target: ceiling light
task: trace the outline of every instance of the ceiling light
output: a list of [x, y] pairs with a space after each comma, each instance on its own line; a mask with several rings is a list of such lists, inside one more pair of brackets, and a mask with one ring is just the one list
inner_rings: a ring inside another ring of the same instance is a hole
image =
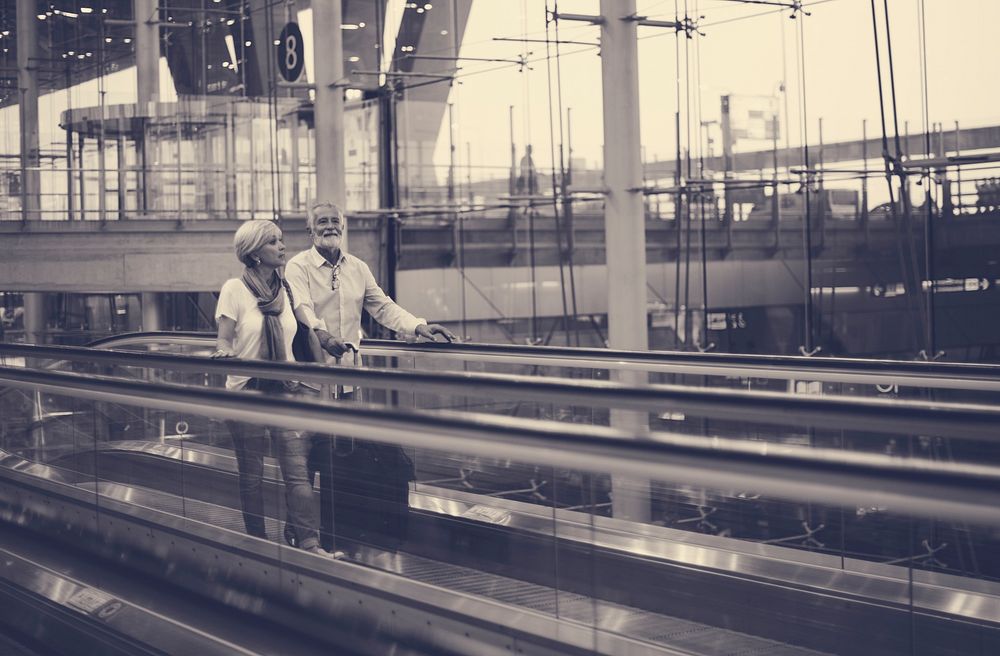
[[342, 30], [356, 30], [360, 27], [356, 24], [342, 24], [341, 27]]
[[359, 22], [358, 24], [359, 28], [364, 28], [366, 27], [366, 23], [364, 22]]
[[231, 26], [235, 23], [235, 19], [229, 19], [225, 22], [227, 26]]
[[83, 14], [90, 14], [93, 12], [93, 8], [88, 6], [84, 6], [80, 8], [80, 12]]
[[448, 31], [446, 30], [441, 30], [440, 33], [443, 36], [448, 34]]
[[110, 43], [112, 42], [112, 38], [110, 37], [105, 37], [104, 41], [106, 42], [104, 43]]
[[245, 47], [250, 47], [252, 46], [252, 42], [250, 40], [246, 40], [248, 41], [245, 41]]
[[350, 62], [356, 62], [360, 61], [360, 57], [358, 56], [352, 56], [348, 58], [349, 63]]
[[124, 39], [123, 37], [123, 42], [127, 44], [131, 43], [132, 39], [129, 37], [125, 37]]
[[40, 20], [46, 20], [46, 15], [44, 14], [38, 14], [37, 17]]
[[424, 5], [424, 9], [429, 11], [430, 10], [432, 9], [432, 5], [431, 3], [427, 3]]

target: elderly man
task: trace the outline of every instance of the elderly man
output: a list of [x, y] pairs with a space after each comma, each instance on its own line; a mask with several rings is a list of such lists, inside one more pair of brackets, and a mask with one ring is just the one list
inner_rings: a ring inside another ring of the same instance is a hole
[[[342, 212], [332, 203], [317, 203], [309, 209], [307, 228], [314, 244], [311, 248], [296, 255], [287, 264], [285, 274], [293, 292], [297, 319], [314, 331], [330, 360], [337, 359], [360, 343], [362, 309], [366, 310], [377, 322], [395, 332], [433, 339], [439, 334], [450, 342], [457, 338], [445, 327], [418, 319], [390, 299], [377, 284], [367, 264], [346, 252], [342, 246], [346, 223]], [[311, 468], [321, 470], [321, 540], [326, 548], [332, 548], [331, 515], [336, 514], [337, 534], [352, 544], [337, 545], [347, 548], [372, 545], [396, 549], [406, 532], [409, 481], [413, 479], [412, 463], [401, 448], [357, 440], [345, 440], [347, 447], [313, 449]]]
[[428, 324], [412, 315], [390, 299], [377, 284], [367, 264], [342, 250], [342, 242], [347, 223], [340, 209], [329, 203], [317, 203], [309, 209], [307, 229], [312, 239], [313, 247], [294, 256], [287, 264], [285, 275], [293, 290], [296, 304], [295, 312], [299, 320], [315, 332], [324, 350], [337, 359], [353, 345], [359, 344], [361, 336], [361, 312], [364, 308], [377, 322], [395, 332], [433, 339], [439, 334], [450, 342], [456, 339], [455, 335], [439, 324]]

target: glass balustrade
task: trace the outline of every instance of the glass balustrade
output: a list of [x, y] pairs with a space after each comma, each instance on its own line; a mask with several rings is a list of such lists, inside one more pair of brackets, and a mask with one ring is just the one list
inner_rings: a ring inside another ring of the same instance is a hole
[[[788, 481], [801, 481], [801, 489], [753, 473], [713, 474], [710, 454], [689, 468], [671, 461], [689, 462], [676, 447], [690, 444], [694, 436], [663, 432], [644, 435], [649, 455], [639, 459], [619, 434], [599, 426], [473, 412], [441, 413], [383, 399], [377, 405], [335, 400], [218, 392], [218, 374], [152, 374], [138, 367], [76, 366], [77, 374], [61, 392], [34, 390], [3, 375], [0, 447], [4, 453], [0, 477], [88, 503], [90, 516], [68, 530], [92, 540], [85, 523], [106, 529], [104, 544], [128, 562], [145, 543], [164, 567], [202, 567], [201, 554], [219, 546], [253, 554], [267, 564], [210, 563], [204, 583], [241, 587], [248, 594], [270, 591], [267, 577], [299, 577], [301, 572], [380, 572], [403, 582], [431, 586], [431, 600], [456, 599], [502, 607], [512, 617], [542, 617], [573, 627], [591, 648], [624, 641], [700, 654], [745, 650], [843, 654], [930, 654], [945, 644], [974, 650], [996, 635], [1000, 573], [998, 525], [975, 514], [935, 510], [934, 499], [893, 503], [877, 473], [902, 462], [933, 470], [959, 466], [953, 485], [970, 498], [987, 490], [970, 488], [967, 480], [996, 481], [1000, 473], [988, 441], [952, 436], [896, 436], [892, 453], [857, 436], [834, 444], [817, 437], [766, 446], [742, 440], [756, 456], [840, 458], [840, 473], [869, 481], [870, 489], [831, 486], [830, 497], [789, 464]], [[331, 533], [324, 546], [346, 552], [343, 560], [303, 553], [289, 545], [289, 469], [301, 466], [308, 513]], [[304, 431], [304, 455], [296, 461], [280, 452], [294, 437], [290, 430]], [[87, 384], [126, 380], [103, 400], [93, 400]], [[384, 498], [401, 477], [409, 500], [401, 507]], [[619, 439], [621, 453], [602, 460], [592, 448]], [[141, 540], [120, 531], [139, 518], [152, 538]], [[725, 437], [709, 435], [720, 446], [720, 467], [733, 467]], [[321, 502], [324, 475], [333, 483], [333, 509]], [[178, 535], [196, 535], [210, 546], [181, 547]], [[55, 532], [41, 512], [35, 529]], [[313, 610], [324, 604], [304, 597]], [[407, 485], [410, 462], [415, 480]]]

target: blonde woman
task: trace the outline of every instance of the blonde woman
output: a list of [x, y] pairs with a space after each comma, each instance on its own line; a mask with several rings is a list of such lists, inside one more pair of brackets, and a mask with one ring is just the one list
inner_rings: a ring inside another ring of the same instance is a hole
[[[226, 281], [222, 287], [215, 314], [218, 327], [217, 349], [212, 358], [230, 357], [277, 361], [293, 361], [292, 343], [297, 327], [290, 290], [284, 279], [285, 249], [280, 229], [270, 220], [249, 220], [239, 228], [234, 237], [234, 250], [245, 267], [241, 276]], [[226, 421], [233, 438], [239, 473], [239, 486], [245, 526], [248, 534], [266, 539], [262, 483], [264, 454], [268, 452], [267, 432], [276, 443], [280, 466], [285, 485], [288, 523], [294, 531], [297, 543], [303, 550], [325, 555], [318, 542], [317, 519], [306, 464], [311, 438], [307, 433], [276, 427], [267, 427], [235, 421]], [[240, 376], [227, 376], [227, 389], [251, 389], [267, 394], [293, 393], [294, 385], [286, 382]]]

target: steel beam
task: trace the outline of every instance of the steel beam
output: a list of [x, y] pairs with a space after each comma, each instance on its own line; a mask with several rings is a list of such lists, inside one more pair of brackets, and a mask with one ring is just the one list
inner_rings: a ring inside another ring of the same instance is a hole
[[317, 200], [334, 203], [343, 209], [346, 201], [344, 163], [344, 92], [342, 81], [344, 75], [341, 0], [327, 0], [313, 4], [313, 47], [316, 72], [315, 112], [316, 188]]
[[22, 221], [39, 220], [40, 198], [39, 118], [38, 105], [39, 96], [38, 67], [40, 56], [38, 37], [37, 3], [33, 0], [17, 0], [16, 8], [17, 18], [17, 50], [20, 132], [20, 149]]

